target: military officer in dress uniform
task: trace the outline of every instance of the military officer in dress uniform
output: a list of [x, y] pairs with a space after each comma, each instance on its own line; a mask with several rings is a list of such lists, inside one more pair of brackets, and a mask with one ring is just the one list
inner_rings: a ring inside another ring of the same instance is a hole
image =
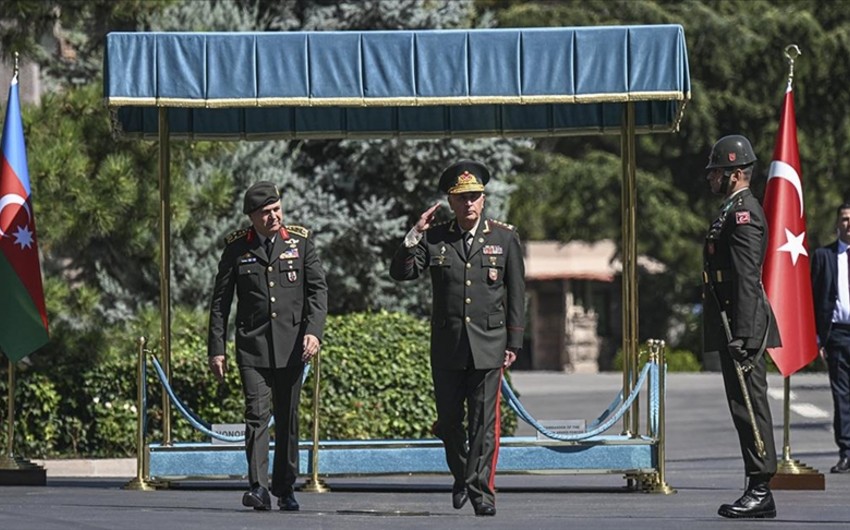
[[246, 437], [249, 489], [243, 496], [243, 505], [259, 510], [269, 510], [271, 506], [268, 475], [269, 461], [269, 405], [273, 405], [275, 421], [275, 453], [271, 490], [281, 510], [294, 511], [300, 509], [292, 491], [298, 470], [298, 410], [304, 365], [318, 352], [327, 313], [327, 283], [309, 231], [301, 226], [283, 225], [279, 191], [273, 183], [261, 180], [250, 187], [244, 197], [243, 212], [249, 216], [251, 226], [228, 235], [219, 263], [211, 300], [208, 345], [208, 358], [211, 371], [219, 380], [224, 377], [227, 325], [234, 289], [237, 295], [236, 318], [236, 363], [239, 368], [245, 399]]
[[711, 225], [704, 246], [704, 318], [703, 327], [705, 352], [718, 352], [729, 406], [742, 452], [748, 484], [744, 495], [731, 504], [724, 504], [718, 510], [719, 515], [730, 518], [772, 518], [776, 516], [776, 508], [769, 486], [777, 465], [772, 422], [767, 393], [765, 349], [782, 345], [772, 309], [761, 284], [762, 268], [765, 257], [768, 233], [763, 209], [749, 188], [756, 157], [749, 141], [744, 136], [732, 135], [719, 139], [713, 146], [706, 169], [711, 191], [724, 197], [720, 212]]
[[484, 187], [491, 175], [482, 163], [464, 160], [449, 166], [440, 176], [439, 189], [447, 194], [455, 219], [435, 225], [437, 203], [423, 213], [393, 257], [390, 268], [391, 277], [400, 281], [417, 279], [426, 269], [430, 270], [433, 292], [431, 327], [431, 364], [437, 411], [435, 433], [444, 443], [448, 467], [454, 478], [452, 498], [454, 508], [459, 509], [470, 499], [476, 515], [496, 515], [494, 481], [500, 439], [499, 420], [500, 391], [503, 371], [513, 363], [522, 345], [525, 316], [524, 273], [523, 255], [518, 236], [513, 226], [495, 220], [481, 218], [485, 200]]

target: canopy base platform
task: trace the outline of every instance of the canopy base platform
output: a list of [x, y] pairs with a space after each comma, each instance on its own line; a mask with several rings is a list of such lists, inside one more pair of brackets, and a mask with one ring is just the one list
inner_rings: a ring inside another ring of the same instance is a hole
[[[502, 474], [509, 473], [643, 474], [654, 474], [657, 467], [657, 444], [649, 438], [614, 435], [607, 435], [576, 442], [563, 442], [552, 440], [539, 440], [533, 437], [502, 437], [497, 472]], [[322, 477], [409, 474], [448, 474], [442, 442], [435, 439], [420, 440], [321, 441], [319, 445], [318, 472]], [[181, 443], [167, 446], [152, 443], [149, 447], [149, 470], [151, 479], [167, 481], [182, 480], [242, 478], [248, 476], [244, 446], [203, 443]], [[312, 443], [303, 440], [300, 445], [300, 468], [303, 475], [312, 473]], [[273, 455], [270, 455], [270, 471], [273, 464]]]

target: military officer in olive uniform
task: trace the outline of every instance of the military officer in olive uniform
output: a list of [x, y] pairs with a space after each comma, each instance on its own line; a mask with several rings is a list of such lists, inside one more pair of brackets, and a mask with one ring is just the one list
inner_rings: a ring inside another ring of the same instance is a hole
[[469, 498], [477, 515], [495, 515], [494, 479], [499, 446], [499, 402], [503, 370], [513, 363], [522, 345], [525, 316], [524, 269], [522, 249], [514, 226], [481, 217], [485, 199], [483, 192], [490, 175], [486, 167], [478, 162], [463, 160], [448, 167], [440, 177], [439, 188], [446, 194], [455, 219], [444, 223], [434, 224], [439, 202], [423, 213], [395, 254], [390, 267], [391, 277], [400, 281], [417, 279], [426, 269], [430, 270], [433, 292], [431, 327], [431, 364], [437, 410], [436, 434], [444, 443], [448, 466], [454, 478], [452, 494], [453, 507], [460, 509]]
[[210, 368], [219, 380], [224, 377], [227, 326], [234, 290], [237, 296], [235, 352], [245, 397], [246, 441], [249, 489], [243, 496], [243, 505], [259, 510], [269, 510], [271, 506], [268, 475], [269, 461], [269, 405], [273, 404], [275, 423], [275, 455], [271, 488], [281, 510], [294, 511], [300, 509], [292, 491], [298, 470], [298, 410], [304, 365], [318, 352], [327, 313], [327, 284], [309, 230], [295, 225], [282, 225], [280, 194], [272, 182], [260, 181], [250, 187], [244, 197], [243, 212], [249, 216], [251, 226], [228, 235], [215, 279], [210, 310], [208, 353]]
[[[780, 336], [772, 310], [761, 283], [762, 267], [765, 257], [768, 233], [763, 209], [749, 188], [756, 157], [749, 141], [739, 134], [721, 138], [715, 143], [710, 154], [706, 177], [713, 193], [724, 196], [720, 212], [711, 225], [704, 246], [704, 347], [706, 352], [718, 352], [729, 406], [741, 448], [748, 484], [744, 495], [733, 503], [721, 505], [719, 515], [730, 518], [772, 518], [776, 516], [775, 504], [769, 486], [777, 465], [772, 422], [767, 393], [765, 349], [781, 346]], [[755, 423], [751, 417], [737, 372], [740, 367], [744, 376], [744, 385], [749, 395]], [[763, 442], [763, 454], [759, 451], [758, 438]]]

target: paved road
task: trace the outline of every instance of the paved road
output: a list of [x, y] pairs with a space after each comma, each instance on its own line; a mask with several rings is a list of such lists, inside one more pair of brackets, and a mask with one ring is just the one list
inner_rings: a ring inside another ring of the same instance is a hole
[[[827, 491], [776, 491], [780, 517], [773, 521], [735, 522], [716, 517], [717, 505], [737, 498], [743, 485], [740, 456], [724, 399], [720, 374], [671, 374], [668, 390], [668, 483], [678, 490], [674, 496], [625, 492], [623, 478], [615, 475], [508, 475], [498, 477], [498, 515], [494, 518], [475, 518], [468, 506], [458, 512], [450, 508], [449, 480], [444, 476], [335, 478], [328, 481], [334, 492], [323, 494], [300, 493], [301, 513], [255, 513], [240, 507], [241, 482], [184, 483], [164, 491], [136, 492], [119, 489], [126, 479], [84, 478], [49, 478], [47, 488], [0, 487], [0, 529], [196, 529], [211, 530], [241, 528], [260, 529], [292, 526], [308, 529], [486, 528], [535, 529], [585, 528], [604, 529], [682, 529], [762, 527], [797, 529], [847, 528], [850, 521], [850, 476], [826, 475]], [[594, 419], [618, 391], [621, 377], [615, 374], [591, 375], [518, 372], [513, 378], [526, 408], [538, 419]], [[824, 472], [837, 460], [831, 434], [831, 403], [825, 375], [804, 375], [792, 377], [795, 409], [791, 414], [793, 456]], [[782, 392], [772, 402], [778, 442], [781, 446]], [[770, 378], [771, 388], [782, 391], [782, 379]], [[522, 425], [518, 434], [533, 434], [530, 428]]]

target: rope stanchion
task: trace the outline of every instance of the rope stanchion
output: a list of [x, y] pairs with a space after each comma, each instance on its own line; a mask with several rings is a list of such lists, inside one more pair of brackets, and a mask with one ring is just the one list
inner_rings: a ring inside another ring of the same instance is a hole
[[319, 413], [320, 397], [321, 363], [321, 353], [319, 352], [314, 356], [315, 370], [313, 390], [312, 446], [311, 459], [311, 476], [299, 490], [314, 493], [325, 493], [331, 491], [328, 486], [319, 476]]
[[541, 433], [549, 438], [560, 441], [576, 441], [586, 439], [597, 435], [609, 429], [614, 423], [620, 419], [631, 406], [638, 395], [646, 380], [653, 363], [647, 363], [642, 370], [635, 386], [629, 394], [628, 398], [621, 404], [615, 414], [599, 424], [583, 433], [569, 434], [558, 434], [547, 429], [528, 413], [506, 381], [502, 380], [502, 390], [506, 400], [522, 419]]
[[146, 341], [145, 337], [139, 337], [139, 344], [137, 374], [137, 431], [136, 435], [137, 457], [137, 468], [136, 477], [123, 486], [123, 489], [141, 491], [151, 491], [156, 489], [155, 484], [150, 481], [145, 471], [145, 431], [146, 409], [146, 378], [145, 345]]
[[673, 494], [677, 491], [666, 482], [666, 444], [665, 421], [666, 382], [667, 368], [665, 354], [665, 341], [651, 339], [648, 341], [650, 361], [655, 367], [657, 382], [657, 424], [654, 438], [657, 445], [657, 473], [647, 486], [646, 491], [650, 493]]
[[[245, 441], [245, 436], [228, 436], [212, 431], [208, 424], [202, 420], [181, 401], [174, 392], [166, 377], [165, 372], [155, 355], [151, 355], [152, 362], [162, 385], [171, 400], [177, 409], [194, 428], [202, 433], [215, 439], [230, 443], [240, 443]], [[309, 374], [309, 364], [305, 364], [304, 371], [302, 377], [302, 384]], [[269, 422], [269, 426], [274, 425], [274, 419], [272, 415]]]

